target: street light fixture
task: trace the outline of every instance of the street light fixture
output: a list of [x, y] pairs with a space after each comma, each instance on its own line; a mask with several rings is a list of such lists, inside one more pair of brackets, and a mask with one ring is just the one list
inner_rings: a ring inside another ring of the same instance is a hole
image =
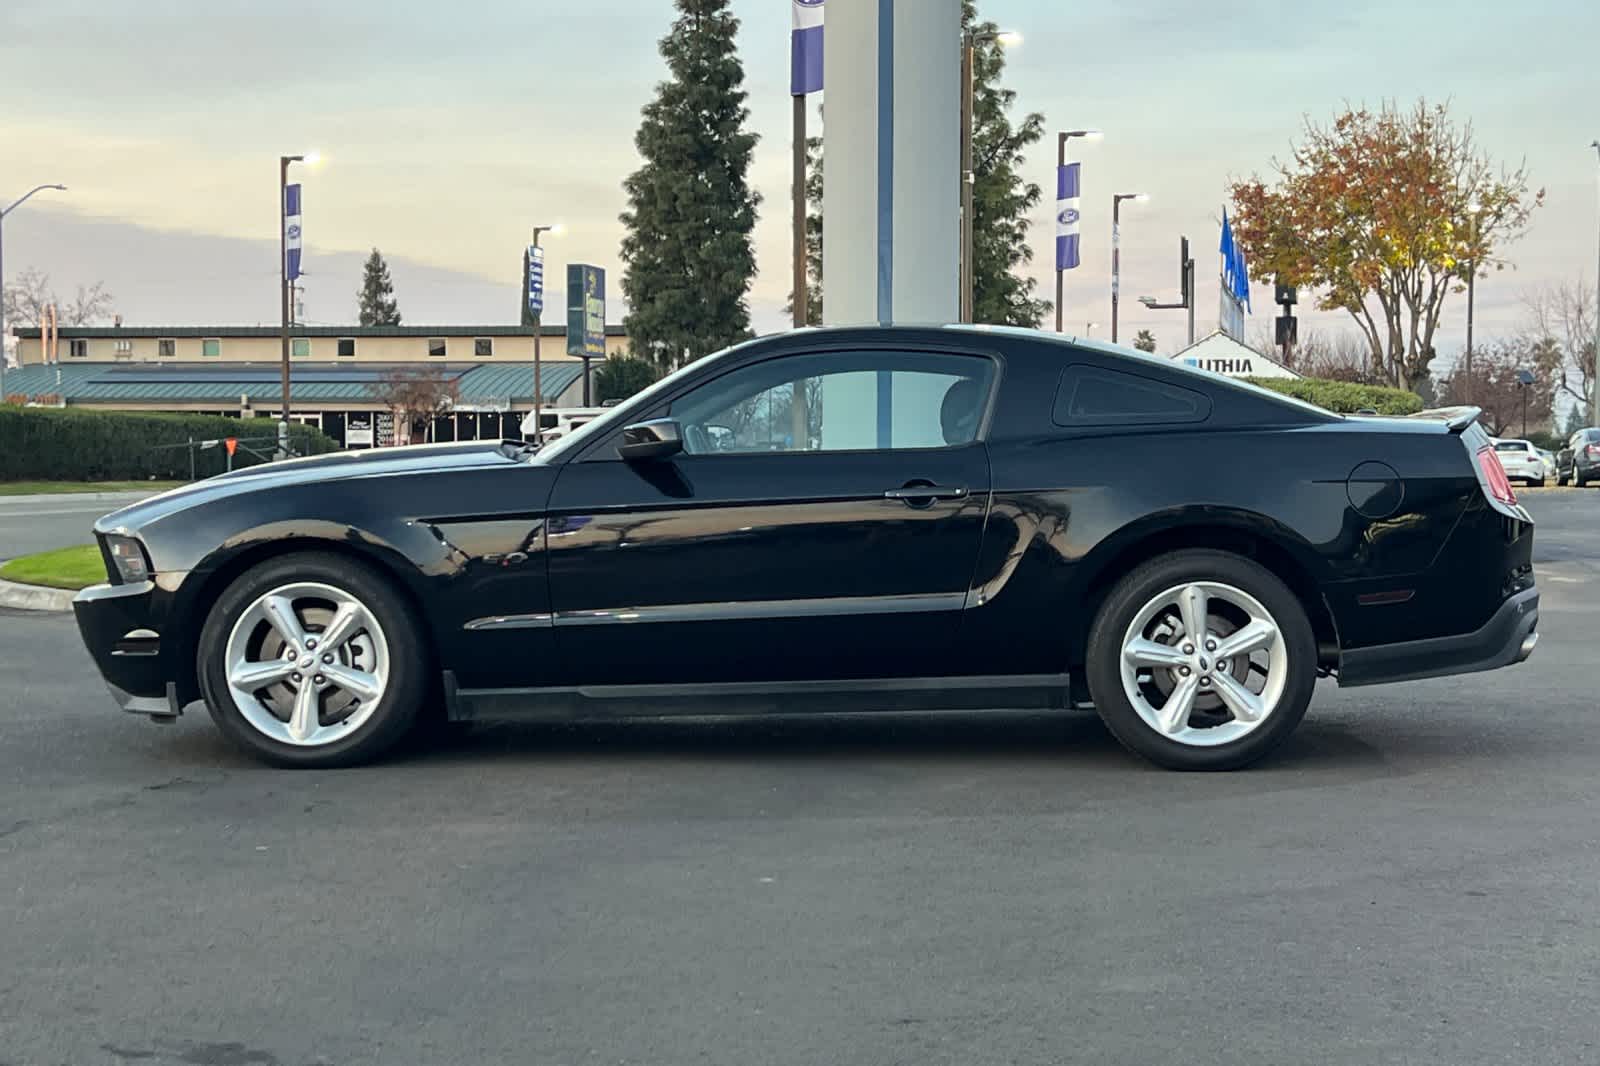
[[1022, 35], [1014, 31], [996, 29], [980, 31], [963, 30], [961, 46], [961, 96], [960, 119], [961, 153], [961, 181], [960, 200], [961, 218], [959, 321], [966, 323], [973, 320], [975, 274], [972, 261], [974, 232], [973, 219], [974, 184], [973, 157], [975, 89], [974, 78], [975, 53], [977, 45], [993, 41], [1005, 48], [1021, 44]]
[[281, 406], [278, 430], [278, 458], [286, 458], [289, 453], [289, 422], [291, 406], [290, 352], [291, 344], [290, 336], [292, 291], [287, 269], [288, 216], [287, 211], [287, 177], [289, 165], [296, 162], [313, 167], [322, 161], [320, 153], [312, 151], [304, 154], [280, 156], [278, 209], [280, 226], [281, 363]]
[[4, 403], [5, 342], [4, 303], [3, 295], [4, 287], [3, 254], [3, 222], [6, 217], [34, 195], [44, 190], [67, 191], [67, 187], [62, 184], [43, 184], [33, 188], [0, 211], [0, 404]]
[[[542, 310], [542, 297], [541, 306], [533, 312], [535, 334], [534, 339], [534, 438], [535, 447], [541, 445], [543, 440], [542, 409], [542, 365], [541, 360]], [[530, 271], [535, 250], [540, 248], [540, 238], [544, 234], [560, 235], [564, 230], [564, 225], [558, 222], [547, 225], [535, 225], [532, 229], [532, 243], [530, 249]]]
[[[1058, 176], [1062, 173], [1066, 165], [1066, 153], [1068, 141], [1075, 138], [1099, 140], [1103, 132], [1093, 128], [1077, 129], [1058, 133]], [[1060, 267], [1058, 258], [1055, 280], [1055, 331], [1060, 334], [1063, 330], [1064, 270]]]
[[1112, 279], [1111, 283], [1112, 293], [1111, 336], [1112, 344], [1118, 341], [1118, 322], [1120, 275], [1120, 207], [1122, 202], [1127, 201], [1144, 202], [1150, 198], [1146, 193], [1114, 193], [1113, 206], [1113, 231], [1112, 238], [1113, 248]]

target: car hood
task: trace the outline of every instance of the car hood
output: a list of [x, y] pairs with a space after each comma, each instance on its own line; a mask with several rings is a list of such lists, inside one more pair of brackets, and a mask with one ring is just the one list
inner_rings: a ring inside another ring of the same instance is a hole
[[95, 531], [135, 530], [152, 521], [215, 500], [287, 486], [404, 473], [476, 468], [525, 462], [532, 450], [515, 441], [474, 441], [447, 444], [417, 445], [344, 452], [262, 464], [207, 479], [145, 499], [104, 516], [95, 523]]

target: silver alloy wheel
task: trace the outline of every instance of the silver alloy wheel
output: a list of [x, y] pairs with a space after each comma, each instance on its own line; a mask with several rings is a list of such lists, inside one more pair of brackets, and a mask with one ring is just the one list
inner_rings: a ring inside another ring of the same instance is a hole
[[349, 736], [371, 717], [385, 692], [389, 677], [389, 654], [387, 638], [372, 611], [347, 591], [320, 582], [296, 582], [272, 590], [255, 599], [234, 624], [224, 651], [228, 690], [243, 718], [262, 735], [281, 743], [302, 747], [324, 746]]
[[1277, 709], [1288, 681], [1288, 653], [1276, 620], [1258, 600], [1236, 587], [1222, 583], [1201, 581], [1171, 587], [1146, 602], [1127, 629], [1122, 640], [1120, 672], [1125, 695], [1139, 716], [1161, 736], [1188, 746], [1207, 747], [1231, 743], [1258, 729]]

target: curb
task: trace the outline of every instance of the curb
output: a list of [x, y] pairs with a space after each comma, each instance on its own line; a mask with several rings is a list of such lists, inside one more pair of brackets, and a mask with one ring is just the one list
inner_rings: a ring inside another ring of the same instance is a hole
[[45, 612], [71, 612], [75, 591], [18, 583], [0, 579], [0, 607], [6, 607]]

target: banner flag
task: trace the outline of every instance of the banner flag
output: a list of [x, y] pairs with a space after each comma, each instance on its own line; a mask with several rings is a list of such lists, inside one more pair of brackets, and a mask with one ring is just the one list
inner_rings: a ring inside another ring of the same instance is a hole
[[286, 255], [286, 276], [291, 282], [301, 276], [302, 240], [301, 196], [301, 185], [297, 183], [288, 185], [285, 190], [284, 217], [283, 223], [284, 227]]
[[1080, 264], [1080, 251], [1079, 247], [1081, 215], [1080, 178], [1080, 164], [1075, 162], [1057, 167], [1056, 228], [1056, 270], [1067, 270], [1077, 268]]
[[792, 0], [791, 63], [791, 95], [804, 95], [822, 90], [824, 65], [823, 10], [824, 0]]

